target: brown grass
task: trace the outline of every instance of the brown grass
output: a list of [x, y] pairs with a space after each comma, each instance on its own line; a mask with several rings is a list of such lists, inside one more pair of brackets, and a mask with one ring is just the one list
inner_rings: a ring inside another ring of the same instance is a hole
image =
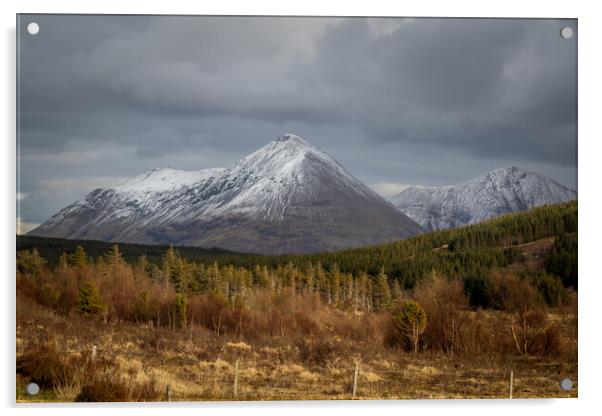
[[[471, 310], [462, 284], [436, 276], [403, 295], [417, 300], [427, 313], [427, 327], [419, 342], [419, 353], [410, 353], [404, 339], [392, 324], [391, 312], [362, 309], [350, 298], [343, 302], [330, 301], [323, 293], [282, 285], [275, 288], [245, 287], [243, 291], [211, 291], [186, 293], [186, 308], [177, 309], [175, 290], [160, 278], [148, 279], [122, 261], [106, 265], [76, 266], [32, 276], [17, 275], [17, 397], [19, 401], [139, 401], [166, 400], [168, 387], [173, 400], [249, 400], [350, 399], [355, 365], [359, 368], [357, 399], [502, 398], [508, 395], [508, 373], [513, 370], [515, 379], [514, 397], [576, 397], [577, 389], [565, 393], [559, 389], [559, 380], [568, 377], [577, 382], [577, 331], [576, 294], [570, 293], [571, 302], [550, 310], [542, 303], [533, 286], [504, 270], [491, 275], [491, 297], [498, 310]], [[84, 316], [78, 312], [79, 288], [85, 279], [92, 279], [102, 294], [103, 314]], [[34, 380], [43, 390], [33, 398], [24, 393], [25, 385]], [[239, 381], [235, 396], [234, 379]], [[90, 353], [95, 345], [96, 357]], [[239, 270], [240, 277], [249, 277]]]
[[[316, 312], [319, 335], [265, 336], [260, 339], [233, 338], [231, 333], [218, 335], [201, 325], [179, 330], [134, 323], [93, 321], [74, 315], [67, 318], [45, 307], [21, 299], [18, 323], [18, 401], [46, 400], [51, 401], [116, 401], [165, 400], [167, 385], [172, 389], [172, 400], [257, 400], [350, 399], [355, 361], [359, 367], [357, 399], [491, 398], [505, 398], [508, 394], [508, 373], [514, 371], [514, 397], [576, 397], [577, 389], [567, 392], [560, 390], [558, 382], [567, 376], [577, 383], [576, 354], [560, 353], [546, 356], [509, 353], [489, 353], [462, 355], [432, 351], [413, 354], [368, 337], [363, 339], [354, 331], [341, 330], [344, 319], [363, 321], [370, 318], [324, 310]], [[570, 318], [552, 315], [563, 343], [569, 338]], [[43, 389], [39, 397], [29, 397], [23, 391], [28, 381], [37, 381]], [[238, 360], [238, 395], [234, 396], [233, 385]], [[496, 314], [481, 312], [489, 326]], [[98, 357], [91, 361], [90, 354], [93, 345], [97, 345]], [[382, 317], [374, 315], [374, 327], [382, 326]]]

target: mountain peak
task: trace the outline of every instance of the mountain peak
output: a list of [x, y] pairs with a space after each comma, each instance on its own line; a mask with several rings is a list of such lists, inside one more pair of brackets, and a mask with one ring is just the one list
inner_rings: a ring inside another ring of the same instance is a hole
[[409, 237], [421, 232], [422, 228], [349, 173], [328, 154], [310, 144], [298, 135], [285, 134], [225, 169], [213, 169], [191, 172], [169, 169], [158, 170], [138, 176], [110, 190], [92, 192], [83, 199], [65, 208], [35, 230], [31, 235], [39, 235], [159, 244], [174, 244], [218, 247], [237, 251], [282, 254], [327, 251], [380, 243]]
[[305, 139], [298, 135], [290, 133], [287, 133], [282, 135], [276, 139], [276, 142], [291, 142], [300, 143], [308, 145], [309, 144]]
[[274, 141], [268, 144], [266, 147], [271, 149], [285, 151], [292, 154], [303, 152], [308, 150], [312, 150], [317, 151], [318, 149], [307, 141], [302, 137], [298, 135], [288, 133], [280, 136]]
[[536, 206], [565, 202], [577, 198], [576, 192], [545, 176], [516, 167], [511, 167], [496, 169], [459, 184], [441, 187], [409, 187], [391, 199], [392, 203], [408, 216], [429, 230], [445, 229], [479, 222], [503, 214], [527, 210]]
[[516, 166], [509, 166], [511, 167], [499, 168], [491, 171], [485, 174], [485, 175], [490, 174], [500, 174], [504, 175], [515, 174], [530, 173], [525, 170]]
[[283, 134], [275, 140], [270, 142], [266, 145], [239, 161], [236, 166], [245, 168], [258, 174], [261, 172], [291, 172], [302, 165], [307, 155], [311, 154], [333, 165], [339, 165], [329, 155], [312, 145], [300, 136], [293, 134]]
[[515, 166], [510, 166], [508, 167], [503, 167], [495, 169], [492, 170], [484, 174], [491, 173], [509, 173], [514, 172], [521, 171], [523, 170]]
[[157, 172], [163, 171], [171, 169], [172, 168], [168, 165], [163, 165], [165, 166], [159, 166], [155, 167], [149, 171], [148, 172], [148, 173]]

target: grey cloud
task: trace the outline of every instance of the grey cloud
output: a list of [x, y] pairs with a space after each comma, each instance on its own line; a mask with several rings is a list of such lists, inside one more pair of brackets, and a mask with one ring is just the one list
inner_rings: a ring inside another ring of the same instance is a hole
[[[21, 201], [23, 221], [39, 222], [86, 191], [64, 179], [78, 177], [88, 178], [129, 177], [160, 164], [191, 170], [230, 164], [283, 132], [296, 132], [333, 155], [355, 175], [370, 184], [392, 183], [436, 185], [462, 180], [491, 169], [512, 165], [540, 171], [576, 188], [576, 39], [565, 41], [557, 35], [561, 25], [577, 26], [574, 20], [293, 18], [22, 15], [23, 26], [34, 19], [42, 27], [39, 36], [20, 35], [20, 122], [22, 191], [30, 195]], [[40, 179], [57, 179], [51, 184]]]

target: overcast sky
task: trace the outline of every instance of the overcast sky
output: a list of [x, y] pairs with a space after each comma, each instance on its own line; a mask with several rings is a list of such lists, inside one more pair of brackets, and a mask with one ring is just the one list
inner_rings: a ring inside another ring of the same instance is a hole
[[[576, 20], [339, 18], [76, 16], [21, 16], [19, 73], [20, 155], [20, 221], [24, 232], [95, 188], [115, 185], [159, 165], [188, 170], [227, 166], [286, 132], [299, 134], [337, 159], [355, 176], [387, 197], [410, 184], [448, 186], [500, 167], [516, 166], [544, 174], [572, 188], [577, 189], [576, 36], [566, 41], [558, 34], [564, 25], [576, 29]], [[38, 35], [29, 35], [24, 27], [33, 20], [41, 25]]]

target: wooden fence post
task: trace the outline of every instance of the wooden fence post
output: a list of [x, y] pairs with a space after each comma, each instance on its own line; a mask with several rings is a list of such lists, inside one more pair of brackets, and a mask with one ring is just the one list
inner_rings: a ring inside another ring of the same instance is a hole
[[355, 362], [354, 374], [353, 383], [352, 398], [356, 398], [357, 388], [358, 375], [359, 369], [358, 364], [359, 363]]
[[239, 367], [239, 361], [237, 358], [235, 365], [234, 384], [233, 389], [234, 397], [237, 397], [238, 393], [238, 387]]
[[509, 382], [509, 399], [512, 399], [513, 397], [513, 371], [510, 371]]
[[166, 387], [166, 391], [167, 401], [172, 401], [172, 390], [171, 385], [168, 384]]

